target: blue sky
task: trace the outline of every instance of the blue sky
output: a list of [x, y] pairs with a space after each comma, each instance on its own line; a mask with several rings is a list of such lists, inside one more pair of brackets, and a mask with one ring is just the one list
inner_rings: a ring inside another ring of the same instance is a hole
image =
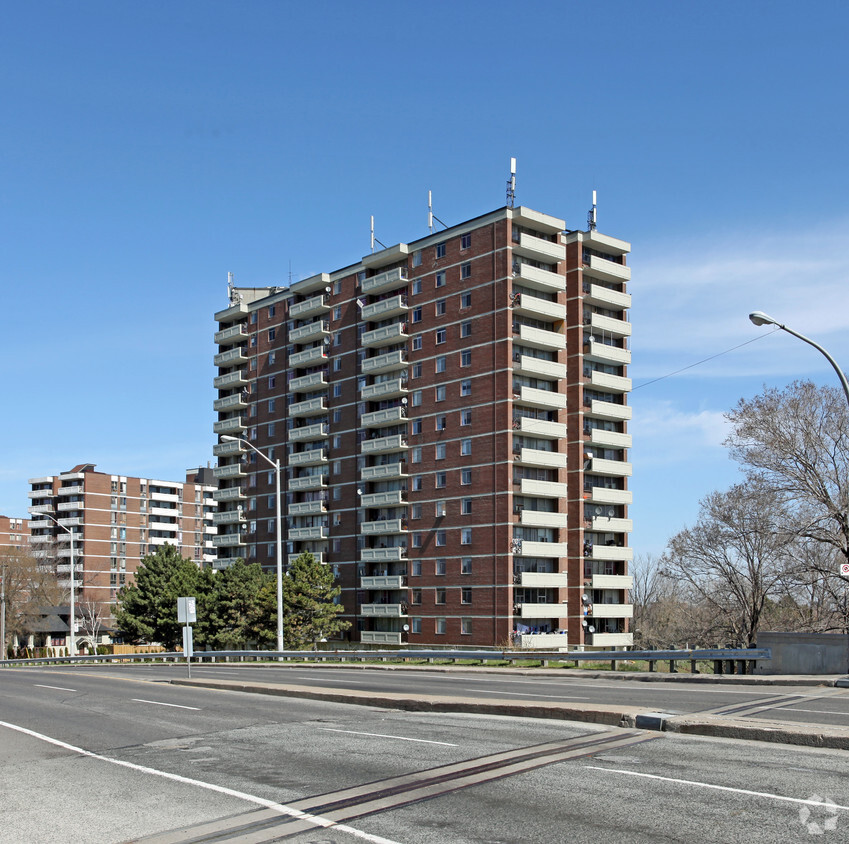
[[1, 418], [0, 513], [25, 514], [27, 478], [92, 461], [103, 471], [171, 478], [212, 458], [212, 313], [224, 306], [228, 270], [242, 286], [278, 284], [349, 264], [369, 250], [369, 215], [386, 245], [425, 235], [427, 190], [433, 190], [435, 213], [449, 225], [503, 205], [509, 157], [518, 157], [518, 202], [563, 217], [569, 227], [584, 227], [592, 189], [598, 190], [600, 231], [632, 241], [635, 386], [754, 338], [762, 339], [701, 366], [633, 391], [635, 550], [659, 552], [668, 537], [695, 518], [700, 496], [736, 481], [736, 469], [723, 452], [724, 414], [742, 396], [801, 377], [834, 384], [827, 362], [798, 340], [750, 325], [748, 311], [762, 309], [817, 339], [849, 365], [847, 107], [849, 6], [844, 3], [734, 2], [696, 3], [318, 2], [86, 2], [6, 3], [0, 41], [0, 82], [4, 116], [0, 144], [0, 270], [5, 304], [2, 369], [8, 400]]

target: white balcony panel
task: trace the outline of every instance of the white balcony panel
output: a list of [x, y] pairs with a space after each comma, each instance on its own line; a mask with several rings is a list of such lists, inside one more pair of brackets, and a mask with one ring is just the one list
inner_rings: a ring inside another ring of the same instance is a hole
[[57, 492], [57, 496], [80, 495], [84, 494], [84, 486], [81, 484], [73, 484], [75, 485], [64, 486], [60, 487]]
[[398, 561], [406, 558], [406, 548], [400, 547], [391, 547], [387, 548], [365, 548], [360, 550], [360, 562], [383, 562]]
[[[220, 534], [213, 537], [212, 542], [213, 546], [217, 548], [226, 547], [237, 547], [245, 544], [244, 540], [240, 534], [235, 533], [233, 534]], [[150, 540], [155, 544], [157, 544], [154, 538]]]
[[32, 490], [27, 493], [27, 497], [31, 499], [52, 498], [54, 494], [51, 488], [47, 490]]
[[288, 533], [288, 539], [292, 541], [326, 540], [328, 536], [328, 529], [323, 526], [308, 526], [306, 527], [289, 528]]
[[521, 314], [543, 320], [564, 321], [567, 315], [566, 305], [535, 297], [528, 294], [521, 294], [513, 303], [513, 314]]
[[632, 387], [632, 382], [630, 378], [619, 376], [597, 371], [591, 371], [590, 376], [590, 383], [595, 388], [622, 393], [631, 391]]
[[562, 438], [567, 436], [567, 426], [564, 424], [526, 417], [520, 417], [518, 430], [524, 433], [538, 436], [554, 438]]
[[35, 544], [50, 543], [54, 541], [54, 537], [51, 533], [46, 535], [30, 535], [30, 542]]
[[365, 305], [361, 310], [360, 314], [362, 321], [374, 321], [381, 320], [400, 315], [407, 312], [409, 308], [406, 294], [400, 294], [382, 300]]
[[630, 365], [631, 361], [631, 353], [630, 349], [609, 345], [598, 340], [584, 345], [584, 359], [587, 360], [624, 365]]
[[236, 524], [242, 523], [246, 521], [246, 514], [240, 509], [235, 509], [233, 510], [221, 511], [213, 514], [213, 524], [217, 526], [219, 525]]
[[524, 206], [520, 206], [512, 210], [512, 219], [515, 225], [519, 225], [536, 230], [558, 235], [565, 230], [566, 226], [565, 220], [528, 208]]
[[213, 405], [213, 410], [217, 411], [240, 410], [244, 409], [248, 407], [247, 395], [241, 392], [233, 395], [214, 400]]
[[590, 276], [602, 279], [608, 281], [621, 281], [626, 282], [630, 280], [631, 276], [631, 267], [624, 265], [591, 254], [589, 257], [589, 264], [583, 267], [584, 277]]
[[620, 533], [630, 533], [633, 529], [633, 522], [631, 519], [615, 518], [604, 516], [594, 516], [592, 519], [592, 530], [597, 532]]
[[302, 344], [316, 341], [322, 339], [330, 335], [328, 320], [315, 320], [313, 322], [300, 326], [289, 331], [288, 337], [289, 343]]
[[217, 389], [228, 389], [236, 387], [242, 387], [250, 383], [245, 370], [238, 371], [218, 376], [213, 379], [213, 386]]
[[604, 286], [585, 281], [583, 288], [585, 302], [601, 306], [613, 306], [612, 309], [621, 309], [626, 310], [631, 308], [631, 295], [627, 293], [610, 289]]
[[225, 442], [214, 444], [212, 450], [214, 455], [220, 457], [225, 456], [229, 456], [240, 453], [246, 450], [241, 442], [225, 441]]
[[518, 374], [530, 376], [548, 380], [558, 380], [567, 377], [567, 365], [515, 352], [514, 357], [513, 371]]
[[362, 604], [360, 608], [360, 615], [367, 617], [387, 617], [398, 618], [407, 616], [405, 605], [399, 603], [389, 604], [381, 604]]
[[230, 345], [241, 342], [247, 339], [248, 335], [247, 325], [243, 324], [239, 324], [222, 330], [215, 333], [213, 338], [215, 343], [221, 346]]
[[319, 465], [328, 462], [326, 449], [320, 448], [304, 451], [294, 452], [288, 456], [288, 466], [308, 466]]
[[522, 603], [518, 615], [523, 619], [565, 619], [567, 616], [567, 605], [554, 603]]
[[317, 293], [322, 291], [327, 292], [326, 288], [330, 285], [331, 279], [329, 273], [319, 273], [291, 284], [290, 288], [291, 294], [304, 295], [312, 293]]
[[408, 393], [406, 385], [406, 378], [397, 378], [384, 381], [378, 383], [365, 385], [360, 391], [360, 398], [364, 401], [372, 401], [402, 397]]
[[239, 487], [231, 487], [213, 491], [213, 499], [218, 502], [240, 501], [246, 499], [247, 497], [243, 490]]
[[547, 573], [539, 572], [521, 572], [520, 577], [520, 585], [524, 588], [566, 588], [568, 584], [567, 572], [562, 572], [558, 573], [552, 572]]
[[377, 507], [400, 506], [406, 503], [405, 498], [406, 494], [400, 490], [394, 490], [364, 495], [360, 497], [360, 502], [361, 506], [370, 508]]
[[213, 361], [214, 365], [220, 367], [229, 367], [234, 365], [247, 363], [249, 356], [246, 349], [239, 347], [215, 354]]
[[304, 368], [325, 362], [327, 357], [324, 345], [320, 345], [291, 354], [288, 358], [288, 363], [291, 368]]
[[83, 517], [79, 516], [72, 517], [62, 518], [58, 520], [59, 525], [67, 527], [74, 526], [83, 526]]
[[214, 314], [214, 320], [221, 324], [231, 323], [244, 317], [248, 314], [248, 305], [241, 303], [231, 306]]
[[592, 605], [592, 618], [633, 618], [633, 604], [602, 604], [596, 603]]
[[328, 425], [325, 423], [317, 423], [298, 428], [294, 428], [289, 431], [289, 438], [290, 442], [294, 442], [313, 441], [326, 438], [328, 435]]
[[591, 326], [593, 331], [598, 331], [605, 332], [614, 336], [623, 337], [630, 337], [632, 330], [631, 323], [626, 321], [594, 313], [591, 316]]
[[328, 384], [326, 377], [326, 372], [320, 371], [292, 379], [289, 383], [288, 388], [290, 392], [295, 393], [315, 390], [327, 388]]
[[407, 353], [403, 350], [395, 350], [364, 359], [361, 364], [361, 372], [364, 374], [379, 374], [392, 371], [403, 368], [407, 366]]
[[53, 504], [40, 504], [38, 505], [34, 505], [27, 508], [29, 513], [34, 515], [44, 513], [54, 513], [54, 508]]
[[360, 287], [362, 294], [372, 294], [390, 290], [407, 284], [407, 272], [406, 268], [396, 268], [375, 275], [362, 281]]
[[617, 561], [631, 561], [633, 558], [633, 548], [629, 547], [601, 545], [597, 544], [592, 546], [591, 554], [584, 554], [585, 558], [590, 558], [594, 560]]
[[361, 427], [383, 427], [399, 423], [406, 420], [406, 407], [399, 406], [362, 414], [360, 418], [360, 423]]
[[530, 509], [526, 507], [521, 511], [520, 518], [520, 524], [524, 526], [560, 528], [567, 528], [567, 514], [563, 513], [540, 511]]
[[360, 578], [360, 589], [394, 590], [406, 588], [406, 576], [402, 575], [378, 575], [376, 576], [364, 576]]
[[553, 650], [560, 649], [564, 650], [568, 648], [568, 639], [567, 634], [545, 633], [543, 634], [521, 634], [518, 643], [520, 648], [524, 650]]
[[409, 339], [409, 336], [406, 332], [406, 323], [399, 322], [365, 332], [362, 336], [361, 345], [367, 347], [378, 347], [403, 342]]
[[609, 419], [618, 420], [630, 420], [632, 417], [632, 407], [625, 405], [593, 399], [590, 406], [590, 412], [592, 416]]
[[378, 631], [360, 631], [360, 641], [364, 644], [387, 645], [402, 645], [402, 632]]
[[632, 463], [624, 461], [610, 460], [597, 458], [593, 458], [590, 467], [587, 471], [596, 474], [612, 476], [623, 476], [627, 477], [632, 475]]
[[632, 504], [632, 492], [629, 490], [610, 489], [602, 487], [593, 487], [587, 500], [593, 503], [608, 504]]
[[514, 272], [521, 281], [522, 286], [549, 292], [560, 292], [565, 291], [566, 283], [565, 277], [554, 272], [536, 267], [530, 264], [517, 262], [518, 266], [514, 267]]
[[367, 440], [364, 440], [361, 445], [361, 453], [365, 455], [370, 454], [380, 454], [406, 450], [408, 447], [406, 438], [399, 434]]
[[[565, 334], [532, 327], [525, 325], [520, 325], [518, 335], [519, 341], [522, 345], [540, 349], [558, 351], [566, 348], [566, 339]], [[514, 340], [516, 336], [514, 333]]]
[[586, 436], [585, 442], [595, 445], [614, 448], [631, 448], [632, 444], [632, 438], [630, 434], [623, 433], [596, 428], [592, 428]]
[[528, 479], [522, 479], [520, 489], [523, 496], [538, 497], [563, 498], [567, 497], [567, 485], [563, 483], [548, 482]]
[[535, 557], [562, 557], [568, 554], [567, 543], [543, 542], [521, 540], [518, 550], [514, 551], [514, 556]]
[[82, 510], [85, 506], [83, 501], [59, 501], [56, 509], [59, 511], [67, 511]]
[[547, 468], [566, 468], [567, 464], [567, 454], [554, 451], [546, 451], [538, 449], [525, 448], [521, 448], [518, 458], [516, 462], [524, 464]]
[[563, 244], [546, 240], [527, 233], [521, 232], [518, 244], [514, 240], [511, 245], [514, 253], [543, 263], [554, 263], [564, 260], [566, 255], [566, 248]]
[[325, 415], [327, 411], [326, 400], [324, 396], [319, 396], [308, 400], [291, 404], [289, 407], [289, 417], [305, 417], [319, 415]]
[[326, 503], [321, 500], [314, 500], [312, 501], [298, 502], [288, 505], [287, 512], [287, 516], [299, 516], [320, 514], [326, 512]]
[[325, 294], [321, 294], [290, 305], [288, 315], [290, 319], [304, 319], [328, 312], [331, 308], [329, 295]]
[[243, 432], [248, 428], [245, 417], [237, 417], [218, 421], [213, 423], [213, 431], [217, 434], [230, 434]]
[[542, 390], [525, 386], [522, 386], [518, 399], [514, 396], [514, 402], [518, 401], [519, 403], [537, 408], [558, 410], [567, 408], [567, 399], [566, 394], [551, 390]]
[[[324, 554], [321, 552], [314, 551], [310, 551], [313, 557], [319, 564], [325, 564]], [[300, 555], [300, 553], [292, 553], [287, 556], [287, 561], [288, 565], [292, 565], [295, 561]]]
[[306, 491], [322, 489], [327, 486], [327, 475], [311, 475], [309, 476], [300, 477], [290, 479], [288, 483], [288, 487], [290, 491]]
[[591, 581], [591, 589], [604, 589], [631, 590], [633, 587], [633, 577], [629, 575], [611, 575], [593, 574]]
[[368, 466], [363, 468], [360, 475], [361, 481], [365, 482], [407, 477], [406, 470], [406, 463], [398, 462], [374, 466]]
[[633, 634], [629, 633], [595, 633], [587, 637], [586, 645], [596, 648], [605, 649], [627, 648], [633, 646]]
[[407, 529], [405, 522], [401, 519], [386, 519], [382, 520], [361, 522], [360, 530], [363, 535], [387, 535], [405, 533]]

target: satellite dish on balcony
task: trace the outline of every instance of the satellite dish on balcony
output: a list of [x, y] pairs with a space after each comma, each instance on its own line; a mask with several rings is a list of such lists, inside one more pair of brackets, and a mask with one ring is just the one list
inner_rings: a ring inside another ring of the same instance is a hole
[[404, 624], [402, 630], [403, 628], [404, 633], [409, 632], [410, 628], [408, 624]]
[[596, 632], [594, 626], [590, 625], [587, 629], [589, 633], [593, 634], [594, 633]]
[[401, 404], [405, 406], [408, 402], [407, 398], [405, 397], [404, 396], [401, 400]]

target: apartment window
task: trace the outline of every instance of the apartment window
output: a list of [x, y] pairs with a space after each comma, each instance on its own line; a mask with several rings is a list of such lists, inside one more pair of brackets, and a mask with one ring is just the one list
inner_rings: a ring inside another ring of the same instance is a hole
[[337, 372], [341, 371], [342, 367], [342, 359], [338, 357], [333, 359], [333, 372]]
[[417, 250], [413, 252], [412, 261], [412, 266], [417, 267], [421, 265], [422, 261], [422, 255], [421, 250]]
[[269, 352], [267, 361], [269, 365], [271, 365], [275, 364], [276, 360], [276, 352], [272, 351], [273, 352]]
[[438, 443], [435, 447], [435, 460], [444, 460], [446, 457], [446, 447], [445, 443]]
[[412, 589], [411, 600], [412, 604], [417, 605], [422, 605], [422, 590], [418, 588]]
[[333, 335], [333, 346], [336, 347], [341, 346], [342, 336], [341, 331], [334, 333]]
[[412, 422], [412, 427], [411, 431], [413, 435], [422, 433], [422, 419], [414, 419]]
[[332, 467], [334, 476], [335, 475], [341, 474], [341, 462], [341, 460], [333, 461]]
[[445, 272], [437, 272], [435, 279], [435, 287], [438, 288], [445, 286], [446, 282], [446, 276]]
[[435, 369], [436, 373], [441, 373], [446, 371], [447, 367], [447, 356], [440, 356], [436, 358]]
[[333, 385], [333, 396], [336, 398], [341, 397], [342, 393], [342, 383], [337, 383]]
[[417, 362], [413, 364], [412, 371], [412, 377], [417, 378], [421, 377], [422, 373], [422, 362]]
[[257, 404], [252, 404], [250, 405], [249, 414], [250, 418], [255, 418], [258, 414], [258, 409]]
[[267, 519], [267, 527], [266, 529], [267, 533], [275, 533], [276, 529], [276, 519]]
[[461, 472], [461, 485], [472, 485], [472, 469], [462, 469]]
[[460, 426], [466, 426], [471, 425], [472, 421], [472, 413], [469, 409], [461, 411]]
[[435, 591], [435, 604], [445, 604], [447, 591], [445, 588], [437, 588]]
[[435, 503], [435, 517], [438, 518], [445, 517], [447, 514], [447, 505], [445, 500], [437, 500]]
[[411, 561], [411, 576], [421, 576], [422, 572], [422, 564], [421, 560], [418, 559]]
[[447, 389], [445, 385], [440, 385], [435, 388], [435, 400], [438, 402], [444, 401], [446, 397], [446, 389]]
[[332, 541], [332, 549], [335, 554], [341, 552], [341, 539], [335, 537]]
[[444, 617], [435, 618], [435, 633], [439, 635], [444, 635], [446, 632], [446, 620]]
[[413, 533], [411, 537], [411, 543], [413, 548], [422, 548], [422, 533]]
[[422, 402], [422, 391], [418, 390], [413, 392], [412, 396], [412, 400], [411, 404], [415, 407], [417, 406], [421, 406]]
[[437, 345], [446, 343], [446, 329], [441, 329], [436, 331], [435, 336]]
[[436, 546], [443, 547], [447, 545], [447, 532], [444, 530], [436, 531], [435, 542]]
[[332, 421], [335, 423], [339, 423], [341, 419], [341, 411], [337, 409], [333, 411], [332, 417]]
[[472, 333], [472, 321], [466, 321], [461, 324], [460, 336], [463, 338], [470, 337]]
[[268, 402], [268, 412], [271, 413], [275, 412], [276, 403], [276, 399], [269, 399]]
[[333, 487], [333, 500], [341, 500], [342, 487], [338, 486]]
[[252, 335], [249, 341], [249, 345], [251, 348], [256, 347], [257, 343], [257, 337], [256, 335]]
[[472, 498], [465, 498], [461, 500], [461, 513], [464, 515], [470, 515], [472, 512]]
[[276, 376], [270, 376], [268, 379], [268, 388], [273, 390], [276, 386]]
[[421, 491], [423, 488], [423, 481], [422, 476], [414, 476], [412, 479], [412, 485], [411, 487], [413, 491]]
[[340, 280], [338, 280], [333, 283], [333, 292], [335, 295], [339, 295], [342, 289], [342, 285]]
[[411, 323], [417, 323], [422, 321], [422, 315], [423, 311], [421, 306], [416, 306], [411, 312]]
[[268, 427], [267, 429], [268, 433], [268, 437], [271, 438], [275, 436], [275, 422], [270, 422], [272, 423], [268, 423]]
[[460, 396], [470, 396], [472, 392], [472, 384], [471, 379], [466, 379], [461, 381], [460, 390]]
[[467, 308], [471, 307], [471, 292], [466, 292], [461, 295], [461, 308]]
[[332, 442], [332, 446], [335, 450], [341, 448], [341, 439], [342, 441], [341, 435], [333, 435]]
[[467, 249], [471, 247], [471, 234], [464, 234], [461, 238], [461, 250]]
[[460, 275], [461, 279], [467, 279], [471, 277], [471, 262], [466, 262], [461, 265], [461, 270]]
[[256, 324], [257, 322], [258, 316], [258, 312], [255, 311], [251, 313], [250, 318], [250, 323], [252, 324]]
[[461, 350], [461, 367], [466, 367], [471, 366], [471, 360], [472, 356], [471, 354], [471, 350]]
[[447, 243], [443, 242], [436, 245], [435, 250], [435, 255], [437, 259], [445, 257], [446, 253], [446, 244]]
[[446, 472], [437, 472], [435, 476], [435, 488], [444, 488], [446, 485]]
[[461, 545], [468, 545], [472, 544], [472, 528], [462, 528], [461, 531]]
[[445, 558], [440, 558], [435, 560], [435, 574], [438, 576], [445, 576], [447, 573], [447, 562]]
[[334, 513], [332, 519], [333, 526], [341, 526], [342, 518], [342, 513]]
[[411, 632], [414, 634], [421, 634], [421, 617], [411, 617]]
[[268, 318], [272, 318], [275, 316], [276, 312], [276, 306], [271, 304], [268, 308], [267, 314]]
[[472, 604], [472, 589], [469, 587], [463, 587], [461, 590], [461, 604]]
[[438, 431], [447, 430], [447, 416], [441, 415], [436, 417], [436, 430]]
[[270, 495], [268, 496], [267, 497], [267, 506], [270, 510], [271, 509], [275, 506], [276, 498], [274, 495]]
[[436, 302], [435, 309], [436, 316], [441, 316], [446, 314], [447, 308], [447, 300], [441, 299]]
[[337, 320], [341, 319], [342, 314], [342, 310], [341, 306], [335, 306], [333, 309], [333, 320]]
[[411, 463], [420, 463], [422, 456], [422, 447], [415, 447], [410, 451]]
[[461, 575], [470, 575], [472, 572], [472, 557], [461, 557]]
[[411, 520], [420, 519], [422, 516], [422, 503], [411, 504]]
[[422, 349], [422, 339], [421, 335], [415, 335], [412, 339], [411, 347], [413, 351], [417, 351]]
[[472, 635], [472, 619], [468, 618], [461, 618], [461, 635]]
[[414, 295], [420, 294], [422, 291], [422, 279], [414, 279], [411, 284], [411, 294]]
[[276, 335], [276, 328], [272, 328], [268, 330], [268, 341], [272, 341], [275, 339]]

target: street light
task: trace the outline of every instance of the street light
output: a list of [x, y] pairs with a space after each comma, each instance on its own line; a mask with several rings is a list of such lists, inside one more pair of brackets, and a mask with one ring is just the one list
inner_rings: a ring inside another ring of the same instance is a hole
[[276, 547], [277, 601], [277, 651], [284, 651], [283, 621], [282, 558], [282, 525], [281, 502], [281, 466], [279, 458], [274, 461], [246, 439], [225, 435], [220, 435], [221, 440], [231, 442], [240, 442], [247, 446], [274, 468], [276, 480], [276, 521], [277, 525], [276, 534], [277, 538]]
[[849, 403], [849, 383], [841, 368], [825, 348], [809, 338], [778, 322], [773, 318], [766, 314], [760, 311], [755, 311], [748, 316], [750, 320], [755, 326], [773, 325], [807, 343], [815, 348], [824, 355], [834, 369], [838, 376], [848, 403]]
[[69, 644], [70, 656], [74, 658], [77, 654], [76, 646], [75, 621], [75, 579], [74, 568], [75, 564], [74, 559], [74, 532], [69, 528], [63, 525], [53, 516], [48, 513], [42, 513], [53, 521], [58, 527], [68, 533], [70, 537], [70, 608], [69, 623], [70, 631]]

